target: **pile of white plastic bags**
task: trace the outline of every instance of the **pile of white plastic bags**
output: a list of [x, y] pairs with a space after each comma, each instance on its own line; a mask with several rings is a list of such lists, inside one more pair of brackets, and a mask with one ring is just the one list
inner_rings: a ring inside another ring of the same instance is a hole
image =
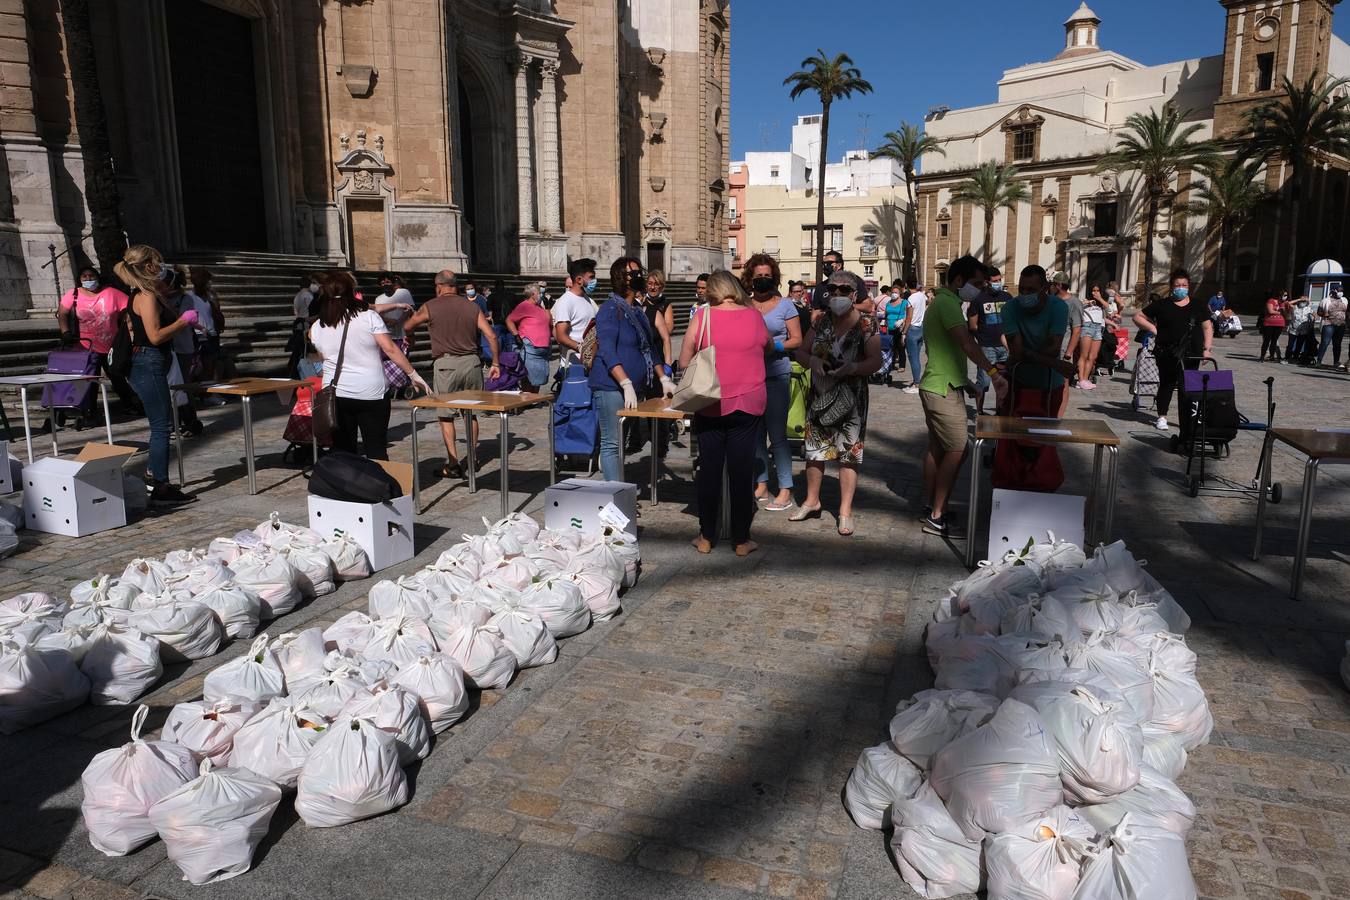
[[118, 576], [99, 575], [73, 587], [69, 602], [36, 592], [0, 601], [0, 733], [9, 733], [45, 720], [87, 701], [98, 705], [129, 704], [145, 693], [163, 675], [163, 664], [208, 658], [234, 639], [252, 637], [261, 623], [291, 611], [302, 602], [334, 591], [336, 582], [370, 577], [370, 562], [359, 544], [347, 537], [326, 538], [307, 528], [285, 524], [276, 513], [255, 529], [212, 541], [209, 547], [172, 551], [163, 559], [134, 558]]
[[1213, 722], [1184, 634], [1191, 622], [1173, 598], [1120, 543], [1099, 547], [1089, 560], [1077, 547], [1051, 539], [1011, 554], [952, 586], [927, 628], [926, 646], [936, 686], [900, 703], [890, 726], [891, 740], [864, 751], [845, 786], [845, 808], [863, 828], [891, 828], [890, 844], [903, 880], [926, 899], [986, 891], [989, 898], [1043, 898], [1047, 900], [1190, 900], [1197, 895], [1183, 844], [1196, 810], [1174, 782], [1185, 767], [1188, 752], [1207, 742]]
[[[412, 575], [372, 585], [365, 612], [351, 612], [327, 627], [256, 638], [247, 652], [205, 675], [202, 699], [174, 705], [156, 742], [140, 739], [146, 707], [133, 716], [132, 743], [97, 755], [84, 774], [83, 813], [93, 846], [108, 855], [128, 854], [159, 836], [186, 880], [199, 885], [245, 873], [277, 807], [288, 794], [307, 827], [336, 827], [390, 811], [408, 802], [406, 767], [429, 755], [435, 737], [468, 712], [471, 688], [505, 688], [520, 668], [554, 662], [558, 639], [584, 631], [594, 619], [615, 615], [620, 590], [638, 577], [638, 544], [625, 534], [550, 533], [518, 513], [444, 551], [435, 562]], [[273, 520], [279, 532], [293, 527]]]

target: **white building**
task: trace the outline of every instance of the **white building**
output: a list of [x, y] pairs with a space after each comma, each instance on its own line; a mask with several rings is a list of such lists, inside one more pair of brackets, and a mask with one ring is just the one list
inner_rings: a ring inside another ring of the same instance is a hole
[[[1069, 272], [1075, 292], [1116, 280], [1128, 294], [1142, 281], [1141, 185], [1135, 173], [1095, 173], [1099, 157], [1115, 148], [1130, 115], [1173, 104], [1202, 128], [1192, 139], [1231, 139], [1241, 131], [1242, 111], [1277, 95], [1285, 75], [1300, 83], [1311, 75], [1350, 74], [1350, 47], [1330, 33], [1333, 0], [1217, 0], [1227, 11], [1225, 53], [1148, 66], [1100, 45], [1102, 21], [1084, 2], [1064, 24], [1064, 46], [1054, 58], [1006, 70], [997, 87], [997, 100], [987, 105], [931, 113], [925, 130], [942, 142], [947, 155], [925, 157], [917, 191], [922, 275], [940, 281], [952, 259], [984, 247], [983, 210], [951, 201], [952, 190], [985, 161], [1016, 165], [1030, 188], [1030, 200], [994, 216], [990, 261], [1011, 273], [1030, 263]], [[1166, 197], [1157, 225], [1153, 275], [1156, 283], [1175, 265], [1214, 277], [1219, 246], [1205, 219], [1184, 214], [1194, 173], [1182, 170]], [[1290, 226], [1285, 215], [1254, 224], [1237, 236], [1236, 265], [1229, 275], [1237, 294], [1261, 293], [1282, 279], [1288, 256], [1279, 252], [1280, 237]], [[1324, 191], [1314, 187], [1301, 233], [1308, 259], [1343, 253], [1345, 176], [1334, 168], [1319, 173]], [[1277, 164], [1266, 173], [1271, 189], [1280, 188], [1287, 174]]]

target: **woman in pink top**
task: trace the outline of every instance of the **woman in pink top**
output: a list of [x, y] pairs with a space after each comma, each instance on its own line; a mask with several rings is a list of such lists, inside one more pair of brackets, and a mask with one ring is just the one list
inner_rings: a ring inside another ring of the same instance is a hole
[[525, 297], [509, 314], [506, 321], [508, 330], [522, 341], [523, 357], [529, 381], [537, 389], [543, 389], [548, 383], [550, 366], [550, 340], [551, 322], [550, 313], [542, 307], [540, 291], [538, 285], [527, 285], [524, 290]]
[[134, 409], [140, 405], [126, 379], [107, 370], [107, 356], [129, 303], [129, 297], [117, 288], [103, 284], [100, 273], [90, 265], [79, 270], [79, 284], [60, 299], [57, 316], [63, 345], [73, 344], [76, 337], [98, 356], [101, 368], [107, 373], [124, 406]]
[[[710, 275], [706, 293], [708, 303], [693, 314], [681, 351], [680, 368], [686, 368], [696, 352], [710, 345], [716, 349], [716, 367], [721, 389], [721, 400], [695, 414], [695, 431], [699, 444], [699, 466], [696, 479], [700, 532], [692, 544], [701, 553], [710, 553], [718, 534], [724, 468], [729, 485], [730, 531], [736, 554], [744, 558], [759, 548], [749, 537], [754, 508], [756, 448], [766, 407], [765, 354], [772, 340], [759, 312], [747, 305], [746, 296], [738, 280], [725, 270]], [[705, 316], [708, 320], [706, 341], [703, 334]]]

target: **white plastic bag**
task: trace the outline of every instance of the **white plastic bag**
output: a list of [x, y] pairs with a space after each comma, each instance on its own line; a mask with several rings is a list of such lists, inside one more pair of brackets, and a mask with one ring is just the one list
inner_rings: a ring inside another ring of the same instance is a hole
[[270, 648], [285, 677], [287, 695], [299, 696], [327, 675], [327, 670], [324, 664], [326, 652], [323, 632], [316, 626], [297, 632], [287, 632], [275, 639]]
[[518, 669], [550, 664], [556, 660], [558, 649], [555, 640], [541, 619], [522, 607], [496, 613], [488, 623], [500, 631], [503, 642], [515, 656]]
[[450, 601], [440, 603], [433, 612], [429, 625], [438, 645], [448, 640], [451, 634], [463, 627], [478, 627], [488, 624], [494, 614], [492, 610], [481, 604], [469, 601]]
[[232, 765], [250, 770], [272, 781], [284, 789], [293, 789], [314, 745], [330, 724], [330, 720], [289, 697], [278, 697], [241, 727], [233, 736]]
[[164, 585], [164, 591], [182, 599], [194, 599], [200, 594], [214, 587], [233, 585], [233, 574], [219, 559], [209, 558], [190, 568], [173, 570], [162, 578]]
[[1180, 777], [1187, 763], [1188, 755], [1182, 736], [1168, 731], [1157, 730], [1152, 726], [1146, 725], [1141, 729], [1144, 739], [1142, 765], [1150, 767], [1169, 779], [1175, 780]]
[[369, 681], [355, 660], [340, 661], [333, 665], [324, 677], [299, 696], [299, 701], [328, 719], [335, 719], [348, 702], [356, 695], [369, 692]]
[[1081, 636], [1073, 616], [1065, 604], [1049, 595], [1033, 595], [1018, 606], [1005, 614], [1000, 624], [1000, 634], [1022, 634], [1049, 640], [1057, 640], [1066, 644], [1077, 642]]
[[269, 515], [269, 519], [259, 524], [253, 531], [261, 540], [264, 545], [274, 550], [284, 550], [298, 542], [307, 545], [316, 545], [323, 542], [323, 535], [307, 527], [283, 522], [278, 512], [274, 511]]
[[479, 580], [486, 581], [490, 584], [504, 587], [517, 592], [525, 590], [541, 572], [535, 565], [523, 557], [518, 557], [502, 562], [489, 570], [485, 570]]
[[229, 569], [233, 572], [236, 584], [258, 597], [261, 605], [261, 617], [265, 620], [270, 620], [289, 613], [302, 601], [297, 571], [280, 555], [264, 548], [241, 551], [229, 564]]
[[1119, 693], [1081, 685], [1048, 682], [1037, 685], [1028, 685], [1014, 689], [1013, 698], [1033, 706], [1055, 744], [1066, 800], [1080, 804], [1099, 803], [1134, 787], [1138, 783], [1143, 751], [1143, 732], [1132, 720], [1133, 712]]
[[1014, 683], [1016, 672], [1005, 653], [1006, 642], [1000, 643], [1000, 638], [992, 635], [974, 635], [956, 639], [945, 645], [936, 669], [935, 687], [940, 690], [969, 690], [1001, 697], [1006, 696]]
[[70, 653], [62, 649], [46, 649], [9, 640], [0, 640], [0, 734], [12, 734], [29, 726], [45, 721], [83, 704], [88, 696], [90, 687], [89, 679], [80, 671]]
[[133, 713], [130, 743], [100, 752], [90, 762], [81, 776], [83, 798], [81, 805], [83, 820], [93, 847], [108, 856], [123, 856], [154, 840], [157, 831], [147, 816], [151, 806], [192, 779], [198, 771], [198, 763], [191, 750], [171, 741], [144, 741], [139, 737], [150, 708], [142, 705]]
[[885, 827], [890, 809], [896, 801], [911, 798], [923, 782], [923, 774], [919, 768], [898, 753], [888, 741], [863, 751], [853, 769], [844, 789], [844, 805], [858, 827], [870, 829], [881, 829]]
[[[412, 587], [428, 594], [434, 607], [438, 607], [456, 601], [471, 590], [477, 579], [477, 575], [470, 576], [468, 568], [457, 565], [449, 568], [440, 568], [433, 565], [405, 577], [405, 583]], [[476, 560], [472, 571], [478, 572]]]
[[474, 628], [462, 628], [452, 634], [441, 650], [452, 657], [461, 667], [468, 683], [480, 689], [505, 689], [516, 671], [516, 656], [502, 643], [500, 631], [492, 626]]
[[579, 588], [570, 582], [562, 579], [546, 579], [533, 584], [520, 595], [520, 608], [538, 616], [555, 638], [571, 636], [585, 631], [590, 626], [591, 614]]
[[997, 590], [1012, 596], [1026, 598], [1043, 590], [1038, 566], [1031, 564], [1009, 564], [983, 565], [968, 577], [950, 587], [952, 599], [958, 603], [966, 603]]
[[207, 701], [231, 700], [264, 706], [274, 698], [284, 696], [286, 692], [285, 676], [281, 667], [269, 647], [269, 636], [264, 632], [254, 640], [248, 653], [227, 662], [206, 674], [203, 686], [203, 697]]
[[421, 657], [416, 661], [403, 666], [391, 680], [391, 684], [408, 690], [414, 694], [434, 733], [440, 733], [458, 721], [468, 710], [469, 700], [465, 687], [464, 673], [459, 663], [447, 654], [438, 652]]
[[326, 649], [335, 649], [342, 653], [362, 653], [375, 633], [374, 619], [359, 610], [355, 610], [344, 615], [331, 625], [324, 629], [322, 633]]
[[44, 634], [59, 630], [70, 604], [44, 593], [32, 592], [18, 595], [0, 602], [0, 636], [8, 634], [30, 642]]
[[1047, 532], [1047, 540], [1032, 545], [1023, 556], [1026, 561], [1039, 567], [1043, 578], [1060, 570], [1073, 570], [1082, 567], [1087, 561], [1085, 554], [1078, 546], [1066, 541], [1057, 540], [1053, 532]]
[[1085, 864], [1074, 900], [1195, 900], [1197, 892], [1189, 867], [1184, 840], [1177, 834], [1164, 828], [1127, 816], [1102, 835], [1094, 856]]
[[[488, 529], [491, 533], [502, 534], [511, 534], [519, 543], [526, 544], [532, 542], [540, 535], [541, 528], [537, 522], [524, 513], [514, 512], [490, 525]], [[487, 519], [483, 520], [487, 525]]]
[[983, 887], [984, 879], [980, 841], [967, 839], [930, 784], [924, 781], [913, 797], [896, 801], [890, 815], [895, 828], [889, 839], [894, 858], [905, 882], [922, 897], [933, 900], [977, 892]]
[[1140, 768], [1140, 780], [1136, 787], [1101, 804], [1080, 806], [1077, 812], [1101, 833], [1117, 826], [1128, 813], [1135, 822], [1153, 824], [1168, 830], [1184, 838], [1192, 826], [1196, 813], [1194, 805], [1172, 780], [1143, 764]]
[[394, 736], [401, 766], [406, 766], [429, 755], [431, 745], [431, 732], [415, 694], [401, 687], [382, 684], [374, 687], [369, 694], [358, 694], [346, 705], [340, 717], [368, 719], [377, 727]]
[[104, 575], [77, 584], [71, 591], [72, 604], [64, 619], [65, 624], [95, 626], [110, 621], [125, 621], [125, 615], [130, 609], [134, 600], [142, 593], [138, 586]]
[[406, 615], [394, 615], [374, 622], [374, 631], [363, 652], [366, 659], [374, 661], [387, 660], [398, 666], [414, 661], [420, 657], [437, 649], [437, 643], [426, 621]]
[[405, 576], [393, 581], [383, 580], [371, 586], [368, 596], [368, 606], [370, 617], [376, 620], [401, 615], [424, 619], [430, 619], [435, 603], [431, 594], [417, 584], [415, 580]]
[[330, 559], [337, 578], [342, 581], [357, 580], [371, 577], [373, 570], [369, 557], [359, 543], [346, 534], [329, 536], [318, 546]]
[[482, 563], [467, 545], [460, 544], [443, 551], [429, 568], [440, 570], [462, 572], [472, 581], [477, 580], [481, 573]]
[[174, 550], [166, 554], [163, 561], [171, 573], [177, 574], [197, 568], [205, 561], [211, 560], [225, 564], [205, 548], [190, 548], [183, 550]]
[[128, 618], [128, 625], [160, 641], [162, 658], [169, 663], [200, 659], [216, 654], [225, 641], [224, 628], [210, 608], [194, 601], [173, 599], [167, 595], [154, 596], [145, 594], [135, 603], [139, 608], [134, 610]]
[[194, 601], [210, 608], [220, 622], [228, 639], [249, 638], [257, 631], [261, 618], [261, 604], [257, 597], [235, 584], [212, 586], [194, 596]]
[[64, 625], [61, 630], [43, 635], [32, 645], [40, 650], [63, 650], [69, 653], [75, 665], [79, 665], [93, 641], [95, 627], [88, 625]]
[[1068, 807], [1058, 806], [1045, 814], [1003, 833], [986, 837], [984, 859], [989, 897], [1004, 900], [1071, 900], [1079, 882], [1079, 874], [1084, 860], [1090, 856], [1096, 830]]
[[564, 569], [563, 578], [578, 588], [595, 621], [607, 621], [620, 611], [621, 607], [619, 596], [620, 582], [615, 580], [607, 573], [586, 568], [578, 563]]
[[298, 586], [303, 597], [309, 599], [324, 596], [336, 590], [334, 566], [332, 560], [322, 548], [320, 542], [309, 543], [296, 537], [286, 547], [276, 550], [296, 572]]
[[1147, 667], [1147, 653], [1128, 639], [1098, 633], [1089, 637], [1082, 643], [1069, 648], [1067, 660], [1070, 667], [1086, 669], [1103, 675], [1120, 692], [1135, 711], [1137, 722], [1146, 723], [1152, 720], [1155, 700], [1152, 677]]
[[489, 533], [480, 535], [463, 535], [463, 544], [457, 546], [467, 546], [468, 552], [477, 557], [480, 562], [487, 566], [494, 566], [501, 561], [521, 555], [523, 551], [523, 544], [512, 533], [494, 534]]
[[1213, 726], [1213, 718], [1206, 696], [1195, 675], [1196, 657], [1179, 635], [1162, 632], [1137, 637], [1136, 643], [1147, 649], [1149, 662], [1148, 669], [1152, 679], [1154, 702], [1152, 715], [1147, 724], [1155, 728], [1177, 734], [1187, 752], [1207, 743]]
[[890, 723], [891, 742], [897, 751], [925, 773], [931, 768], [933, 756], [952, 741], [986, 723], [998, 709], [1000, 701], [992, 696], [971, 691], [925, 690], [898, 704], [897, 713]]
[[309, 827], [332, 827], [346, 824], [386, 812], [407, 802], [408, 796], [406, 778], [400, 766], [395, 738], [366, 719], [345, 717], [334, 722], [316, 743], [298, 779], [295, 809]]
[[80, 664], [80, 669], [90, 680], [90, 703], [97, 705], [129, 704], [153, 687], [163, 673], [159, 642], [133, 628], [109, 623], [95, 627], [91, 642]]
[[1060, 774], [1055, 751], [1035, 710], [1022, 702], [1006, 699], [988, 723], [949, 744], [934, 757], [931, 783], [968, 839], [981, 841], [986, 833], [1001, 833], [1062, 803]]
[[199, 777], [165, 797], [149, 809], [149, 818], [165, 843], [168, 857], [181, 869], [185, 881], [198, 885], [225, 880], [247, 872], [251, 866], [254, 852], [267, 833], [270, 821], [282, 798], [281, 789], [267, 778], [243, 768], [214, 768], [209, 760], [203, 760]]
[[227, 699], [213, 702], [207, 700], [179, 703], [172, 708], [163, 727], [162, 736], [189, 748], [200, 757], [208, 758], [216, 765], [229, 765], [234, 734], [261, 709], [262, 704], [240, 702]]
[[163, 562], [153, 559], [138, 558], [133, 560], [127, 565], [118, 581], [131, 584], [137, 587], [144, 593], [157, 594], [163, 591], [165, 585], [163, 579], [173, 573]]

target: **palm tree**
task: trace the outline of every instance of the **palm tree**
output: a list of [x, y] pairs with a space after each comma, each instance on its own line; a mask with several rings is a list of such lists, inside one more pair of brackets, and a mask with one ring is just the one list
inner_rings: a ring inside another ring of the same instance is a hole
[[1259, 181], [1261, 163], [1237, 157], [1228, 157], [1221, 160], [1198, 165], [1196, 170], [1205, 178], [1204, 182], [1191, 186], [1196, 199], [1187, 205], [1187, 212], [1208, 217], [1210, 226], [1219, 235], [1220, 243], [1218, 277], [1219, 291], [1226, 291], [1228, 274], [1231, 269], [1233, 246], [1237, 233], [1263, 209], [1273, 201], [1275, 195]]
[[1026, 183], [1019, 180], [1019, 170], [1014, 166], [1001, 166], [994, 161], [984, 163], [969, 177], [955, 187], [951, 196], [952, 203], [966, 203], [982, 208], [984, 216], [984, 241], [983, 258], [986, 263], [991, 262], [993, 221], [996, 211], [1001, 208], [1013, 208], [1018, 203], [1028, 200], [1030, 196]]
[[917, 215], [915, 192], [916, 166], [919, 159], [926, 154], [946, 155], [945, 149], [937, 139], [925, 133], [921, 127], [902, 121], [899, 130], [884, 134], [884, 142], [872, 155], [895, 160], [901, 165], [906, 182], [909, 205], [907, 216], [909, 220], [904, 262], [905, 278], [913, 280], [916, 276], [918, 252]]
[[820, 279], [823, 268], [825, 213], [825, 188], [831, 106], [835, 100], [850, 98], [854, 94], [871, 93], [872, 85], [861, 77], [861, 73], [847, 54], [840, 54], [831, 59], [821, 49], [817, 54], [802, 61], [800, 70], [791, 74], [784, 80], [784, 84], [791, 86], [790, 97], [794, 100], [805, 93], [813, 92], [818, 95], [822, 107], [820, 156], [816, 164], [817, 183], [816, 280]]
[[1292, 226], [1288, 243], [1290, 289], [1293, 294], [1299, 273], [1298, 244], [1302, 190], [1305, 177], [1317, 162], [1335, 156], [1350, 157], [1350, 97], [1338, 89], [1348, 84], [1347, 79], [1326, 78], [1319, 84], [1314, 75], [1301, 86], [1296, 86], [1288, 77], [1284, 79], [1282, 97], [1252, 109], [1246, 113], [1247, 132], [1243, 137], [1246, 149], [1254, 158], [1266, 161], [1279, 158], [1289, 166], [1289, 191]]
[[1119, 138], [1116, 149], [1102, 157], [1095, 171], [1137, 171], [1142, 180], [1145, 194], [1143, 233], [1145, 239], [1143, 276], [1145, 293], [1153, 287], [1154, 241], [1158, 214], [1162, 199], [1181, 168], [1197, 166], [1213, 158], [1214, 148], [1209, 141], [1191, 141], [1192, 136], [1204, 127], [1199, 123], [1183, 124], [1184, 114], [1169, 103], [1161, 109], [1132, 114], [1126, 118], [1125, 133]]

